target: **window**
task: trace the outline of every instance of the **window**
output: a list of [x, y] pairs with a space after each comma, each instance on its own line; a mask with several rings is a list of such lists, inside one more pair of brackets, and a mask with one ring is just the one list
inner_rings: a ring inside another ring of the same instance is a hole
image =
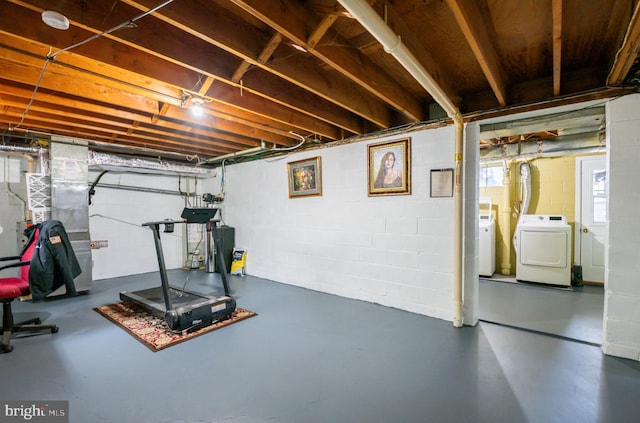
[[498, 187], [503, 185], [503, 168], [500, 164], [495, 166], [480, 167], [479, 184], [480, 187]]
[[607, 196], [606, 189], [606, 170], [595, 170], [592, 175], [592, 179], [593, 221], [597, 223], [606, 223], [606, 217]]

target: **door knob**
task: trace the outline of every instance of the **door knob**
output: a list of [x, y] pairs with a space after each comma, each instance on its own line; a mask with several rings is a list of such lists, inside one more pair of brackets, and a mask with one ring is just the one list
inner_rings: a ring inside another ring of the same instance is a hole
[[589, 229], [588, 228], [584, 228], [582, 231], [584, 232], [582, 233], [588, 233], [589, 231]]

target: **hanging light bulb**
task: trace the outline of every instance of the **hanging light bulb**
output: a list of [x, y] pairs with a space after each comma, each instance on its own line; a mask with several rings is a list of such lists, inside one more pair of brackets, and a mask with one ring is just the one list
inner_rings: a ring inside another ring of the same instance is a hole
[[202, 98], [198, 97], [191, 97], [190, 100], [191, 105], [190, 109], [192, 114], [197, 117], [201, 117], [204, 113], [203, 104], [206, 101]]
[[205, 113], [201, 104], [194, 104], [190, 109], [192, 114], [196, 117], [200, 117]]

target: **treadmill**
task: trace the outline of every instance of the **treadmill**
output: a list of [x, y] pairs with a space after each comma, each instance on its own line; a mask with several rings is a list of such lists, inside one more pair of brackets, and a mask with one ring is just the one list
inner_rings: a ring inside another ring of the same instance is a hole
[[[119, 295], [122, 301], [136, 303], [151, 313], [156, 315], [163, 316], [169, 328], [173, 331], [185, 334], [210, 325], [230, 318], [235, 310], [237, 301], [230, 295], [226, 268], [219, 244], [219, 235], [216, 230], [219, 219], [214, 219], [219, 208], [185, 208], [181, 214], [182, 220], [167, 220], [143, 223], [142, 226], [147, 226], [152, 230], [154, 238], [161, 279], [161, 286], [132, 292], [122, 291]], [[224, 295], [220, 297], [215, 297], [173, 286], [169, 284], [160, 235], [160, 226], [165, 225], [165, 233], [173, 232], [173, 226], [177, 223], [195, 223], [206, 224], [207, 236], [207, 243], [213, 238], [215, 247], [218, 252], [215, 256], [222, 280], [224, 291]]]

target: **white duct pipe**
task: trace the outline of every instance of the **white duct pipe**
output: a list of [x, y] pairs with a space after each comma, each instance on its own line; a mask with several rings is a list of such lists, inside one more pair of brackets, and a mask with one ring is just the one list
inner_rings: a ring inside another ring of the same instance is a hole
[[501, 208], [501, 214], [500, 233], [501, 240], [499, 243], [502, 247], [502, 254], [501, 273], [504, 275], [511, 275], [511, 251], [510, 244], [508, 243], [511, 232], [511, 162], [506, 160], [502, 161], [503, 171], [503, 192]]
[[455, 137], [454, 160], [455, 165], [454, 204], [454, 264], [453, 275], [454, 279], [453, 294], [453, 323], [455, 327], [461, 327], [463, 324], [463, 224], [463, 188], [462, 190], [463, 168], [464, 128], [462, 118], [454, 119], [455, 127]]
[[340, 4], [372, 35], [381, 43], [386, 52], [390, 53], [421, 85], [445, 111], [449, 117], [453, 119], [456, 128], [454, 157], [455, 171], [454, 210], [454, 277], [453, 322], [455, 327], [461, 327], [463, 320], [463, 306], [462, 295], [463, 255], [462, 240], [463, 236], [462, 191], [462, 165], [463, 161], [464, 129], [463, 119], [457, 107], [424, 68], [413, 54], [401, 41], [400, 37], [394, 33], [370, 5], [365, 0], [339, 0]]
[[412, 53], [401, 41], [400, 37], [393, 32], [384, 21], [366, 1], [362, 0], [339, 0], [339, 2], [350, 14], [356, 18], [359, 23], [381, 43], [386, 52], [390, 53], [429, 93], [440, 106], [446, 111], [447, 115], [455, 120], [457, 115], [461, 121], [460, 113], [457, 107], [447, 96], [423, 67]]
[[[519, 226], [521, 222], [523, 215], [527, 214], [530, 202], [531, 181], [530, 178], [530, 166], [527, 162], [520, 163], [520, 172], [521, 178], [520, 182], [522, 189], [522, 200], [521, 207], [517, 223], [517, 226]], [[513, 238], [513, 243], [514, 249], [517, 255], [518, 250], [517, 245], [517, 230]]]
[[530, 202], [530, 187], [531, 183], [530, 172], [530, 165], [527, 163], [521, 163], [520, 167], [522, 190], [523, 188], [523, 199], [521, 209], [521, 215], [527, 214]]

